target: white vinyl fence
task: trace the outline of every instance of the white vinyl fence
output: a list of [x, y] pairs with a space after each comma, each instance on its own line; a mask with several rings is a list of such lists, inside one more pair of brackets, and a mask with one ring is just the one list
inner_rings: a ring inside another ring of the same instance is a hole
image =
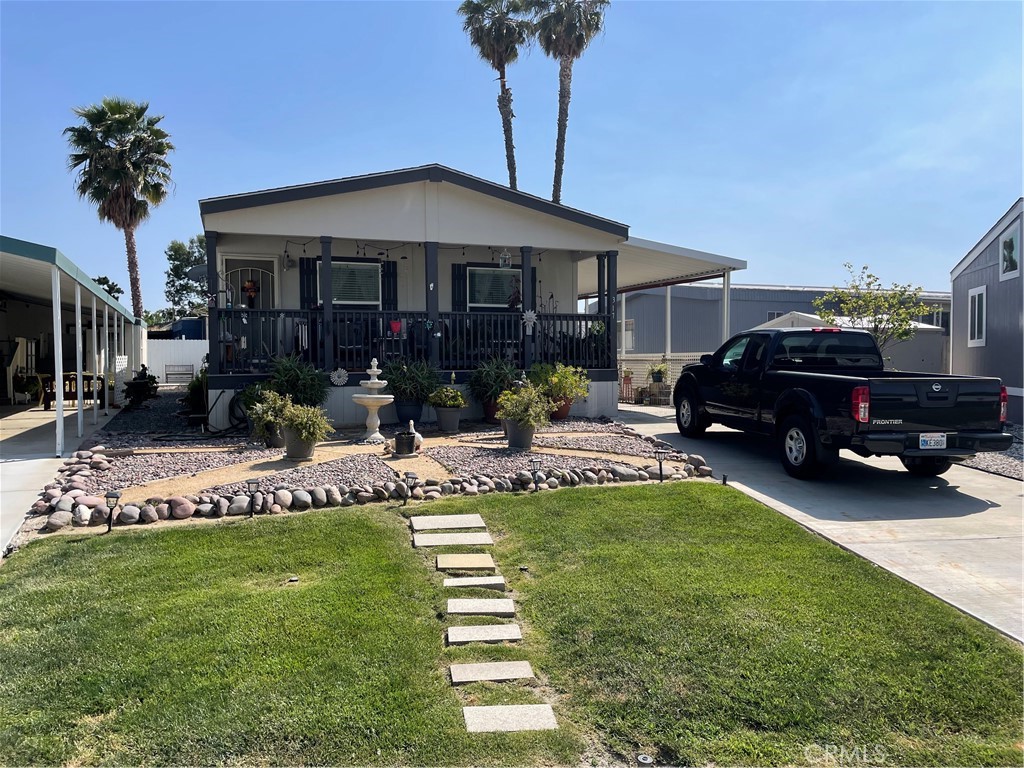
[[[180, 376], [181, 366], [192, 366], [192, 375], [198, 373], [202, 365], [204, 356], [209, 352], [209, 344], [208, 340], [164, 339], [148, 339], [148, 366], [150, 374], [155, 375], [160, 383], [168, 383], [168, 373], [171, 372], [171, 382], [183, 383]], [[174, 366], [178, 366], [179, 375], [175, 375]]]

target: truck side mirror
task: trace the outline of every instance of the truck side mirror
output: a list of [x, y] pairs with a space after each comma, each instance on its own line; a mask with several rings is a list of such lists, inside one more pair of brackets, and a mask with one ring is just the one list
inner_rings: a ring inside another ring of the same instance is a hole
[[702, 354], [699, 361], [703, 365], [711, 367], [713, 363], [713, 354]]

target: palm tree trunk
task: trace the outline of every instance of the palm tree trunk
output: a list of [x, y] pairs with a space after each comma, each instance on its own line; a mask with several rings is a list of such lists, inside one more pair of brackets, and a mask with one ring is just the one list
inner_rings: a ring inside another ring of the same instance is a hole
[[497, 103], [502, 122], [506, 155], [509, 177], [509, 185], [512, 190], [517, 190], [517, 178], [512, 121], [514, 117], [512, 106], [512, 93], [505, 83], [503, 72], [500, 81], [500, 89]]
[[131, 296], [132, 300], [133, 313], [138, 319], [143, 317], [143, 306], [136, 245], [133, 227], [124, 229]]
[[553, 203], [560, 203], [565, 155], [565, 145], [569, 108], [571, 97], [571, 87], [573, 62], [571, 58], [563, 57], [559, 63], [559, 96], [554, 174], [552, 197]]

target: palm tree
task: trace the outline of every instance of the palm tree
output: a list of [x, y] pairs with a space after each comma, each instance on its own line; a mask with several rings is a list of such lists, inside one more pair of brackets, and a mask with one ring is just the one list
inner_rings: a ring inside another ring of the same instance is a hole
[[559, 62], [559, 98], [552, 202], [560, 203], [565, 154], [565, 142], [571, 93], [572, 70], [574, 62], [581, 57], [593, 38], [603, 29], [604, 13], [611, 0], [530, 0], [530, 7], [535, 15], [535, 31], [539, 45], [545, 53]]
[[135, 317], [143, 318], [142, 295], [134, 230], [150, 216], [150, 207], [158, 205], [166, 199], [171, 182], [168, 155], [174, 148], [169, 139], [169, 134], [157, 126], [164, 117], [147, 115], [149, 104], [107, 97], [100, 104], [74, 108], [74, 112], [84, 123], [64, 129], [71, 152], [68, 158], [69, 171], [77, 171], [76, 190], [79, 196], [96, 204], [100, 220], [110, 222], [124, 233], [133, 310]]
[[498, 72], [499, 90], [497, 105], [502, 121], [510, 187], [517, 190], [517, 181], [512, 122], [514, 115], [512, 107], [512, 92], [507, 86], [506, 67], [517, 60], [519, 48], [527, 43], [532, 31], [532, 24], [524, 15], [526, 11], [524, 0], [463, 0], [457, 11], [464, 19], [463, 28], [482, 59]]

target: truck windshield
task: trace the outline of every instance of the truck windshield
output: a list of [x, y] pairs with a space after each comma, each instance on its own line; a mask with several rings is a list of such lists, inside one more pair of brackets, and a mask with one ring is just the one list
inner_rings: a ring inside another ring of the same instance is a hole
[[882, 361], [873, 338], [865, 334], [857, 333], [815, 332], [784, 334], [775, 352], [772, 363], [773, 367], [779, 368], [824, 367], [869, 368], [878, 369], [882, 368]]

